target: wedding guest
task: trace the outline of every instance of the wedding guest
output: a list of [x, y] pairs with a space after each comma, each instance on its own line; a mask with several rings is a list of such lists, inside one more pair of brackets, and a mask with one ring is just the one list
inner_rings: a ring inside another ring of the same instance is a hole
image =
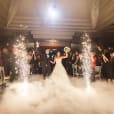
[[5, 75], [8, 76], [10, 75], [10, 55], [9, 51], [7, 47], [4, 47], [2, 50], [3, 55], [2, 56], [4, 69], [5, 71]]
[[18, 55], [18, 52], [16, 48], [14, 47], [13, 46], [12, 51], [10, 55], [10, 81], [13, 82], [13, 81], [18, 79], [19, 77], [18, 78], [19, 74], [19, 71], [18, 64], [16, 63]]
[[2, 57], [2, 51], [0, 49], [0, 79], [4, 80], [5, 73], [4, 70], [3, 62]]
[[96, 62], [97, 60], [96, 55], [94, 51], [91, 51], [91, 56], [90, 54], [91, 58], [91, 66], [92, 70], [91, 81], [95, 81], [95, 70]]
[[108, 82], [110, 82], [114, 83], [114, 52], [113, 50], [110, 54], [110, 58], [111, 56], [110, 61], [110, 69], [111, 75], [108, 76]]

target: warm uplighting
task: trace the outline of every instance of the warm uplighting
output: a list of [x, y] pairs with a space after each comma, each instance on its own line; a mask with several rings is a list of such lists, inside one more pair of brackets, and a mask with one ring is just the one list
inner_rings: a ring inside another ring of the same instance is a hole
[[47, 40], [52, 43], [56, 43], [58, 41], [56, 40]]

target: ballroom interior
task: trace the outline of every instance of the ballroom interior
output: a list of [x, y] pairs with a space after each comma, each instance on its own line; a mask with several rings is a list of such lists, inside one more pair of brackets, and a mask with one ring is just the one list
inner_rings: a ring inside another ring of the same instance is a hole
[[114, 95], [114, 0], [0, 0], [0, 114], [77, 114], [85, 114], [83, 113], [92, 114], [114, 114], [114, 101], [113, 103]]
[[1, 0], [0, 3], [0, 9], [1, 7], [0, 14], [0, 43], [5, 45], [13, 40], [14, 40], [17, 35], [21, 34], [25, 35], [27, 40], [30, 44], [36, 41], [40, 42], [40, 46], [47, 47], [63, 47], [67, 45], [68, 46], [74, 46], [79, 43], [80, 38], [82, 33], [85, 32], [89, 33], [90, 36], [93, 41], [102, 43], [105, 45], [113, 45], [114, 43], [113, 39], [114, 35], [114, 12], [113, 14], [114, 8], [114, 1], [112, 0], [59, 0], [27, 0], [29, 1], [23, 0], [4, 0], [6, 1]]

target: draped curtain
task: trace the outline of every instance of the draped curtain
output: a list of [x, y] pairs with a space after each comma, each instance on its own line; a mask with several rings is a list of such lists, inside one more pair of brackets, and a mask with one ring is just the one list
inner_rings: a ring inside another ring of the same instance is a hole
[[99, 1], [101, 0], [93, 0], [91, 14], [91, 18], [92, 28], [95, 29], [96, 28], [99, 16]]
[[15, 16], [18, 9], [19, 5], [21, 2], [21, 0], [11, 0], [10, 7], [9, 8], [8, 15], [7, 26], [11, 23]]

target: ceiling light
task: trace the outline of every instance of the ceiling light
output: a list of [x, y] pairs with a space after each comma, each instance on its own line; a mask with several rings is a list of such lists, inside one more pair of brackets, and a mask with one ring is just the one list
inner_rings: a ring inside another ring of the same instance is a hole
[[51, 6], [49, 8], [49, 16], [52, 18], [57, 18], [58, 17], [58, 13], [57, 9], [55, 5]]
[[51, 40], [46, 40], [51, 43], [56, 43], [58, 41], [53, 39]]

